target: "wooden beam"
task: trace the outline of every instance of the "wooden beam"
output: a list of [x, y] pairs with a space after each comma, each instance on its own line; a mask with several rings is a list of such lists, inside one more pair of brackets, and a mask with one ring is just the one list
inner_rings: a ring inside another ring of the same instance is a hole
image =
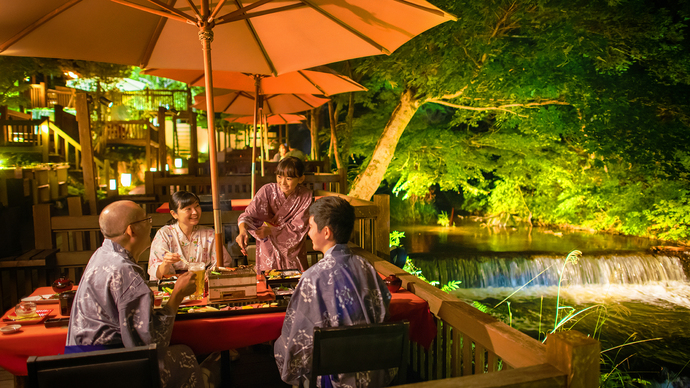
[[165, 117], [166, 109], [163, 107], [159, 107], [157, 116], [158, 124], [158, 133], [159, 155], [159, 159], [160, 171], [163, 176], [167, 175], [165, 168], [167, 161], [166, 131], [165, 128]]
[[51, 210], [49, 204], [38, 204], [33, 206], [34, 235], [35, 241], [34, 245], [36, 249], [50, 249], [54, 246], [52, 238], [51, 221]]
[[452, 378], [402, 385], [397, 388], [504, 388], [508, 387], [513, 388], [567, 388], [566, 377], [563, 373], [553, 366], [549, 364], [541, 364], [539, 365], [505, 371]]
[[85, 93], [79, 93], [76, 97], [76, 115], [78, 123], [80, 143], [82, 150], [82, 169], [84, 186], [85, 192], [84, 196], [91, 214], [93, 215], [97, 214], [97, 202], [96, 189], [97, 185], [94, 164], [94, 157], [91, 134], [90, 121], [87, 97]]
[[373, 202], [379, 211], [375, 221], [375, 251], [378, 256], [388, 260], [390, 257], [390, 199], [389, 195], [382, 194], [378, 194], [373, 196]]
[[600, 371], [600, 343], [592, 338], [574, 330], [570, 330], [551, 334], [546, 339], [547, 360], [567, 375], [568, 388], [580, 388], [595, 387], [599, 385]]

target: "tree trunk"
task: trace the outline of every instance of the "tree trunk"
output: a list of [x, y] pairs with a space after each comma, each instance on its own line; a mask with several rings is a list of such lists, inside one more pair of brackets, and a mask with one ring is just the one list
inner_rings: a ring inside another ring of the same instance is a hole
[[311, 110], [311, 123], [310, 127], [311, 137], [311, 159], [317, 161], [315, 160], [320, 160], [320, 153], [318, 136], [319, 120], [320, 108], [322, 107], [318, 107]]
[[348, 195], [365, 200], [369, 200], [373, 195], [379, 186], [392, 159], [398, 142], [403, 132], [418, 109], [421, 105], [421, 101], [415, 97], [414, 92], [407, 88], [402, 94], [399, 103], [393, 112], [389, 121], [386, 125], [376, 145], [370, 162], [366, 169], [356, 178]]

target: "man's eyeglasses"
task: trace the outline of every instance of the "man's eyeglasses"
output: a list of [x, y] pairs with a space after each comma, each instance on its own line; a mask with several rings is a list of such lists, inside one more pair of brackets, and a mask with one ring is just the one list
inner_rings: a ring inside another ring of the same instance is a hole
[[152, 222], [152, 215], [141, 220], [135, 221], [129, 224], [127, 225], [129, 226], [138, 223], [147, 221], [150, 225]]

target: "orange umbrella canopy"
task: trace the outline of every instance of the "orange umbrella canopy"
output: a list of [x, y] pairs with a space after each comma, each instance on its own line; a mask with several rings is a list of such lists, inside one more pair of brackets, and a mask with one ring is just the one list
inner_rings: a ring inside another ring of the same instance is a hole
[[[320, 95], [329, 96], [340, 93], [360, 91], [365, 91], [366, 88], [349, 78], [325, 66], [320, 66], [315, 68], [291, 72], [276, 76], [268, 76], [260, 77], [260, 83], [259, 90], [261, 94], [280, 94], [287, 93]], [[213, 76], [214, 87], [235, 90], [254, 92], [256, 88], [254, 75], [240, 72], [214, 71]], [[167, 78], [183, 82], [193, 86], [204, 86], [204, 70], [170, 69], [146, 69], [142, 73], [150, 75]]]
[[12, 0], [0, 0], [0, 55], [47, 57], [97, 61], [141, 66], [147, 68], [189, 69], [196, 70], [205, 68], [197, 31], [206, 23], [213, 32], [213, 70], [237, 71], [258, 74], [280, 74], [349, 59], [392, 52], [413, 37], [438, 24], [456, 18], [423, 0], [245, 0], [213, 2], [197, 0], [150, 1], [146, 0], [32, 0], [28, 2]]
[[[330, 100], [312, 95], [290, 94], [263, 95], [263, 113], [267, 114], [294, 113], [309, 110], [324, 104]], [[222, 90], [216, 89], [214, 93], [214, 101], [215, 111], [225, 113], [236, 115], [251, 115], [255, 114], [255, 94], [247, 92]], [[195, 104], [192, 106], [197, 109], [206, 110], [207, 101], [205, 96], [201, 95], [194, 96]]]
[[[275, 114], [267, 117], [265, 121], [268, 125], [272, 125], [295, 124], [300, 123], [306, 119], [306, 117], [302, 115], [290, 114]], [[223, 119], [227, 121], [233, 123], [245, 124], [249, 125], [253, 124], [254, 116], [235, 116], [233, 117], [227, 117]]]

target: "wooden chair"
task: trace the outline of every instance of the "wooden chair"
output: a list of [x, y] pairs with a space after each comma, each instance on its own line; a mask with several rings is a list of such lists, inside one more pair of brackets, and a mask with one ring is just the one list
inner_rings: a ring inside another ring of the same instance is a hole
[[157, 352], [155, 343], [150, 345], [131, 348], [122, 348], [107, 350], [42, 357], [32, 356], [27, 359], [28, 379], [28, 388], [56, 387], [85, 388], [95, 387], [102, 388], [155, 388], [160, 387], [160, 379]]
[[406, 380], [407, 367], [409, 351], [408, 337], [409, 333], [409, 321], [401, 322], [323, 328], [314, 327], [314, 345], [312, 363], [312, 374], [310, 378], [310, 387], [316, 387], [317, 376], [394, 368], [398, 367], [398, 372], [391, 385], [404, 384]]

